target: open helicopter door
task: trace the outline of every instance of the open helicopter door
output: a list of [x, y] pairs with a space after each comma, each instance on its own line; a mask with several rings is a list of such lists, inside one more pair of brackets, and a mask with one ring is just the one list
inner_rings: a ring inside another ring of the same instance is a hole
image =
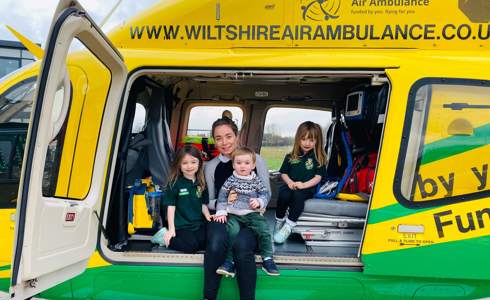
[[[37, 87], [37, 91], [32, 114], [20, 183], [10, 292], [12, 299], [23, 299], [37, 294], [83, 272], [91, 255], [95, 250], [99, 225], [98, 217], [105, 190], [104, 183], [110, 169], [111, 140], [116, 128], [116, 114], [119, 108], [127, 73], [122, 57], [78, 3], [73, 0], [60, 0], [50, 30]], [[77, 51], [68, 55], [71, 50]]]

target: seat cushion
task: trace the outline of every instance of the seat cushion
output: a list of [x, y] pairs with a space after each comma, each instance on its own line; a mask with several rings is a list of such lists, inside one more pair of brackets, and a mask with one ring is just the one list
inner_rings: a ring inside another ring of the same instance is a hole
[[353, 202], [337, 200], [325, 199], [310, 199], [305, 201], [305, 205], [304, 212], [311, 213], [332, 215], [339, 216], [360, 217], [364, 218], [366, 215], [368, 207], [367, 203], [359, 202]]

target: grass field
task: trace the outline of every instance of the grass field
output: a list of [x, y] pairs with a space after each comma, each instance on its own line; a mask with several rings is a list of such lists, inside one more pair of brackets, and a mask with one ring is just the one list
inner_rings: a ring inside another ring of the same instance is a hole
[[268, 167], [269, 170], [279, 170], [283, 161], [285, 154], [291, 151], [292, 147], [293, 146], [270, 147], [272, 146], [265, 146], [261, 147], [260, 155], [266, 160]]

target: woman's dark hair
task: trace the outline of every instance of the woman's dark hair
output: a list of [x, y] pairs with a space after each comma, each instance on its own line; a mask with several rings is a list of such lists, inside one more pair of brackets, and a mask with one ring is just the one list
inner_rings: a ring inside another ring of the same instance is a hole
[[234, 121], [229, 118], [225, 116], [223, 116], [223, 117], [216, 120], [212, 125], [212, 136], [214, 139], [214, 135], [216, 127], [223, 126], [221, 125], [226, 125], [230, 127], [236, 136], [238, 136], [238, 128]]

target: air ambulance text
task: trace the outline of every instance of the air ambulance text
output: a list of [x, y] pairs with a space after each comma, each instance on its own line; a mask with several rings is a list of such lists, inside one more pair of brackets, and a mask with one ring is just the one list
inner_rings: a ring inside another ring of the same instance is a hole
[[465, 40], [471, 39], [476, 40], [490, 40], [490, 24], [479, 24], [475, 25], [463, 24], [448, 24], [441, 26], [434, 24], [403, 24], [381, 26], [369, 25], [346, 25], [320, 25], [316, 26], [306, 25], [285, 26], [279, 25], [155, 25], [130, 26], [130, 39], [193, 40], [226, 40], [230, 41], [241, 40], [348, 40]]

